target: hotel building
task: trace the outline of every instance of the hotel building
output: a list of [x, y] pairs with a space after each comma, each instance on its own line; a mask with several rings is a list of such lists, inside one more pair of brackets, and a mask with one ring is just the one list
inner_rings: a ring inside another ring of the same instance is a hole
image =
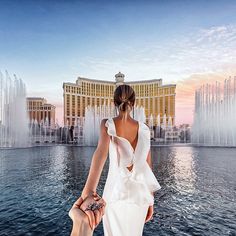
[[147, 118], [152, 114], [154, 118], [154, 126], [157, 122], [155, 118], [160, 113], [161, 122], [162, 124], [164, 115], [165, 113], [167, 118], [171, 116], [173, 125], [175, 122], [175, 93], [176, 85], [174, 84], [162, 85], [162, 79], [157, 79], [137, 81], [124, 81], [124, 74], [120, 73], [115, 75], [115, 81], [97, 80], [79, 77], [77, 78], [76, 83], [68, 83], [70, 82], [63, 83], [63, 87], [64, 111], [64, 124], [74, 125], [77, 118], [82, 118], [85, 114], [85, 107], [89, 105], [93, 106], [97, 105], [97, 106], [105, 104], [113, 104], [113, 95], [115, 88], [121, 84], [127, 84], [131, 86], [134, 90], [136, 96], [135, 105], [139, 106], [143, 106], [145, 110], [145, 114]]
[[48, 119], [49, 125], [55, 126], [55, 106], [51, 104], [48, 104], [46, 99], [38, 97], [28, 97], [27, 100], [27, 108], [28, 114], [30, 121], [35, 120], [39, 123], [42, 121], [46, 121], [46, 119]]

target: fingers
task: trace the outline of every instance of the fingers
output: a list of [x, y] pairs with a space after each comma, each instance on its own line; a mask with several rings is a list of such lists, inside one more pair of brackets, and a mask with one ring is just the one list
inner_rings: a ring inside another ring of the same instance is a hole
[[95, 226], [96, 228], [99, 223], [100, 223], [101, 219], [101, 212], [99, 210], [95, 210], [93, 211], [95, 218]]
[[100, 208], [99, 211], [101, 215], [101, 218], [105, 213], [105, 206], [104, 206]]
[[95, 228], [95, 217], [93, 211], [89, 210], [85, 211], [85, 212], [87, 215], [89, 219], [89, 223], [92, 230], [96, 229]]
[[79, 197], [74, 203], [69, 212], [68, 213], [69, 217], [73, 220], [73, 215], [74, 209], [79, 208], [80, 208], [80, 206], [83, 202], [83, 201], [82, 197]]
[[93, 193], [93, 197], [95, 201], [97, 201], [101, 199], [101, 198], [97, 193]]
[[79, 197], [73, 205], [73, 207], [75, 207], [79, 208], [80, 206], [83, 202], [83, 198], [81, 197]]
[[102, 206], [106, 206], [106, 203], [104, 199], [102, 198], [100, 198], [97, 202], [97, 203], [102, 204], [104, 205]]
[[93, 198], [95, 201], [99, 201], [100, 199], [100, 197], [96, 196]]
[[99, 211], [102, 217], [105, 213], [105, 208], [106, 204], [105, 200], [101, 198], [98, 202], [98, 203], [103, 205], [99, 210]]

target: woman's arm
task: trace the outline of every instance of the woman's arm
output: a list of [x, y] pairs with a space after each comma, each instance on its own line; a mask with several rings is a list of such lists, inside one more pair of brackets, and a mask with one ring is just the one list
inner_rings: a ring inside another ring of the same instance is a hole
[[107, 119], [103, 119], [101, 122], [100, 127], [100, 134], [97, 147], [93, 155], [89, 173], [87, 179], [87, 180], [81, 195], [84, 200], [88, 195], [89, 195], [95, 192], [96, 192], [97, 185], [98, 185], [101, 174], [102, 171], [107, 158], [109, 147], [110, 137], [107, 132], [107, 128], [105, 127], [105, 123]]

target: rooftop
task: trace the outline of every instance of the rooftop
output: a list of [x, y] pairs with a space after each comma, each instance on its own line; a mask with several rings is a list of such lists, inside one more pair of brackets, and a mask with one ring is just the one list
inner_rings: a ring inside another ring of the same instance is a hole
[[25, 99], [32, 100], [47, 100], [45, 98], [39, 97], [28, 97]]
[[[82, 77], [78, 76], [80, 77], [77, 77], [76, 83], [66, 82], [63, 83], [63, 87], [64, 89], [64, 85], [79, 86], [79, 82], [84, 81], [86, 81], [96, 83], [102, 83], [115, 85], [116, 83], [115, 79], [114, 81], [103, 80], [93, 79]], [[124, 81], [125, 84], [137, 84], [154, 83], [158, 83], [163, 87], [176, 86], [176, 84], [168, 84], [162, 85], [162, 78], [157, 79], [142, 80], [134, 81]], [[123, 76], [125, 75], [120, 72], [115, 75], [116, 79], [118, 77], [125, 77]]]

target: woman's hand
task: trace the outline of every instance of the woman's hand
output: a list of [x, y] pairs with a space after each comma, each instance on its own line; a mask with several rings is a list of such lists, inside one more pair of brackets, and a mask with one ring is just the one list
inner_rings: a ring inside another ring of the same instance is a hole
[[[106, 204], [104, 200], [96, 193], [91, 193], [93, 194], [90, 194], [85, 198], [83, 202], [80, 206], [80, 209], [88, 216], [90, 227], [94, 230], [100, 222], [102, 218], [102, 217], [105, 213], [105, 206]], [[96, 204], [99, 206], [97, 209], [90, 209], [89, 206], [93, 204], [93, 205]]]
[[145, 223], [154, 218], [153, 217], [154, 208], [152, 204], [151, 206], [149, 206], [147, 214], [145, 221]]

